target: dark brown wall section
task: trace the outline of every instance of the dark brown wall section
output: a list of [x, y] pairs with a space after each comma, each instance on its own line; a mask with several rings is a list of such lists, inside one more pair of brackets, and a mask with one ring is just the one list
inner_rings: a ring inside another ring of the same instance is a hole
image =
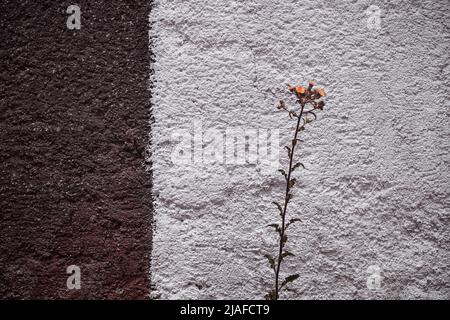
[[[65, 1], [45, 0], [33, 1], [2, 0], [0, 11], [0, 134], [0, 298], [146, 298], [149, 293], [149, 269], [151, 245], [151, 176], [145, 170], [145, 150], [150, 130], [150, 102], [149, 79], [151, 68], [148, 38], [150, 1], [145, 0], [123, 1]], [[72, 263], [81, 267], [81, 290], [68, 290], [66, 286], [66, 267]], [[74, 3], [81, 7], [81, 30], [68, 30], [66, 26], [66, 8]]]

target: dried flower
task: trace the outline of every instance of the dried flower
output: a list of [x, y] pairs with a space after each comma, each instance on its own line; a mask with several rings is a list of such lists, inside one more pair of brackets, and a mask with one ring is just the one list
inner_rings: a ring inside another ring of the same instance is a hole
[[326, 96], [326, 94], [324, 90], [322, 89], [317, 89], [316, 92], [322, 97]]
[[[293, 177], [294, 171], [305, 166], [300, 162], [294, 163], [294, 155], [296, 147], [300, 141], [299, 134], [304, 131], [306, 126], [317, 118], [316, 115], [317, 110], [323, 110], [325, 103], [321, 98], [326, 95], [324, 89], [312, 89], [317, 83], [313, 80], [308, 82], [308, 89], [300, 85], [296, 87], [290, 86], [289, 90], [297, 96], [297, 102], [300, 106], [299, 110], [293, 111], [288, 108], [284, 101], [280, 101], [278, 108], [287, 113], [291, 119], [296, 119], [296, 125], [295, 132], [290, 145], [285, 146], [288, 154], [289, 162], [289, 166], [287, 171], [282, 169], [278, 170], [283, 176], [286, 186], [284, 199], [282, 203], [277, 202], [273, 202], [276, 206], [281, 217], [281, 222], [270, 224], [279, 237], [279, 243], [277, 256], [272, 256], [266, 253], [265, 257], [268, 261], [271, 268], [274, 272], [275, 276], [275, 280], [274, 287], [266, 294], [266, 299], [273, 300], [278, 300], [280, 291], [287, 285], [299, 278], [299, 274], [293, 274], [286, 277], [280, 282], [280, 273], [282, 261], [293, 254], [285, 249], [285, 245], [288, 239], [286, 232], [287, 228], [294, 223], [300, 221], [299, 217], [287, 220], [287, 213], [288, 203], [293, 199], [292, 188], [296, 185], [297, 179]], [[307, 110], [307, 105], [313, 106]]]
[[303, 86], [300, 85], [296, 87], [295, 91], [300, 94], [304, 94], [306, 90]]

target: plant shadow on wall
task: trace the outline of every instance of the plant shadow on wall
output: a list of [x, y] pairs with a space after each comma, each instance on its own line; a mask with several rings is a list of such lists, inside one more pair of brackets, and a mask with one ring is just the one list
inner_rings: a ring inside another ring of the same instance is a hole
[[303, 142], [299, 138], [299, 134], [304, 131], [306, 126], [317, 119], [316, 111], [323, 110], [325, 103], [322, 99], [325, 95], [325, 91], [320, 88], [316, 88], [316, 82], [311, 80], [306, 88], [300, 85], [296, 87], [292, 86], [288, 89], [296, 98], [296, 103], [300, 106], [293, 110], [287, 107], [284, 101], [279, 102], [278, 109], [288, 113], [290, 119], [296, 120], [296, 125], [294, 135], [290, 146], [285, 146], [289, 160], [289, 166], [287, 171], [280, 169], [279, 171], [285, 179], [286, 183], [286, 189], [283, 203], [273, 202], [277, 207], [280, 215], [280, 222], [268, 225], [273, 228], [279, 236], [278, 256], [275, 258], [267, 253], [265, 256], [274, 272], [275, 281], [274, 282], [274, 288], [269, 291], [265, 297], [268, 300], [278, 300], [280, 292], [287, 284], [296, 280], [299, 276], [299, 274], [288, 275], [280, 284], [280, 273], [283, 260], [294, 254], [284, 249], [288, 238], [286, 232], [293, 223], [301, 221], [298, 217], [293, 217], [287, 220], [287, 210], [289, 202], [292, 200], [293, 196], [291, 192], [296, 183], [296, 178], [292, 177], [293, 173], [300, 168], [305, 168], [301, 162], [294, 163], [294, 156], [296, 148], [299, 142]]

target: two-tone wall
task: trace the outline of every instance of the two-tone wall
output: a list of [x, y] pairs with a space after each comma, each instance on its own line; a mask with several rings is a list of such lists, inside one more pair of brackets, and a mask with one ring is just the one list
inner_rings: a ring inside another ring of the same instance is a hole
[[[294, 101], [287, 87], [313, 78], [328, 92], [325, 109], [302, 135], [296, 154], [307, 169], [295, 171], [298, 183], [288, 209], [289, 218], [302, 219], [288, 229], [287, 249], [296, 256], [285, 259], [281, 275], [298, 273], [300, 277], [281, 294], [282, 299], [375, 299], [450, 298], [450, 217], [449, 36], [450, 6], [448, 1], [289, 0], [211, 1], [198, 0], [82, 1], [2, 1], [0, 15], [0, 298], [51, 298], [260, 299], [273, 286], [273, 276], [264, 254], [276, 255], [277, 236], [267, 225], [278, 222], [277, 208], [270, 202], [283, 200], [285, 185], [277, 169], [287, 169], [287, 156], [283, 146], [291, 142], [295, 122], [275, 108], [281, 98], [292, 108]], [[70, 29], [68, 6], [81, 7], [81, 28]]]

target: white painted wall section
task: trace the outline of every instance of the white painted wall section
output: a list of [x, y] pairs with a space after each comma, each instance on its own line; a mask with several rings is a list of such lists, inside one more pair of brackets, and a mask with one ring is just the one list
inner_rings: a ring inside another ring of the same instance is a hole
[[[248, 160], [241, 164], [197, 162], [183, 165], [173, 159], [174, 152], [192, 143], [184, 137], [196, 134], [196, 151], [209, 147], [215, 130], [237, 129], [279, 132], [279, 149], [291, 138], [294, 122], [274, 107], [280, 98], [290, 102], [286, 85], [314, 78], [328, 91], [326, 109], [303, 135], [298, 155], [307, 168], [297, 174], [299, 185], [287, 214], [304, 220], [289, 230], [288, 249], [297, 255], [283, 265], [283, 274], [300, 273], [300, 277], [281, 296], [286, 299], [450, 298], [449, 169], [450, 132], [449, 119], [449, 35], [450, 5], [448, 1], [341, 1], [333, 0], [301, 1], [277, 0], [245, 1], [208, 1], [160, 0], [151, 13], [153, 51], [155, 55], [152, 104], [155, 121], [152, 139], [155, 209], [152, 267], [153, 296], [171, 299], [263, 298], [274, 280], [263, 254], [276, 252], [276, 238], [266, 225], [277, 221], [277, 211], [270, 202], [283, 198], [283, 178], [275, 171]], [[368, 268], [375, 265], [381, 267], [383, 279], [379, 291], [367, 288]], [[366, 11], [372, 4], [381, 9], [379, 28]], [[286, 168], [286, 155], [281, 149], [279, 168]]]

